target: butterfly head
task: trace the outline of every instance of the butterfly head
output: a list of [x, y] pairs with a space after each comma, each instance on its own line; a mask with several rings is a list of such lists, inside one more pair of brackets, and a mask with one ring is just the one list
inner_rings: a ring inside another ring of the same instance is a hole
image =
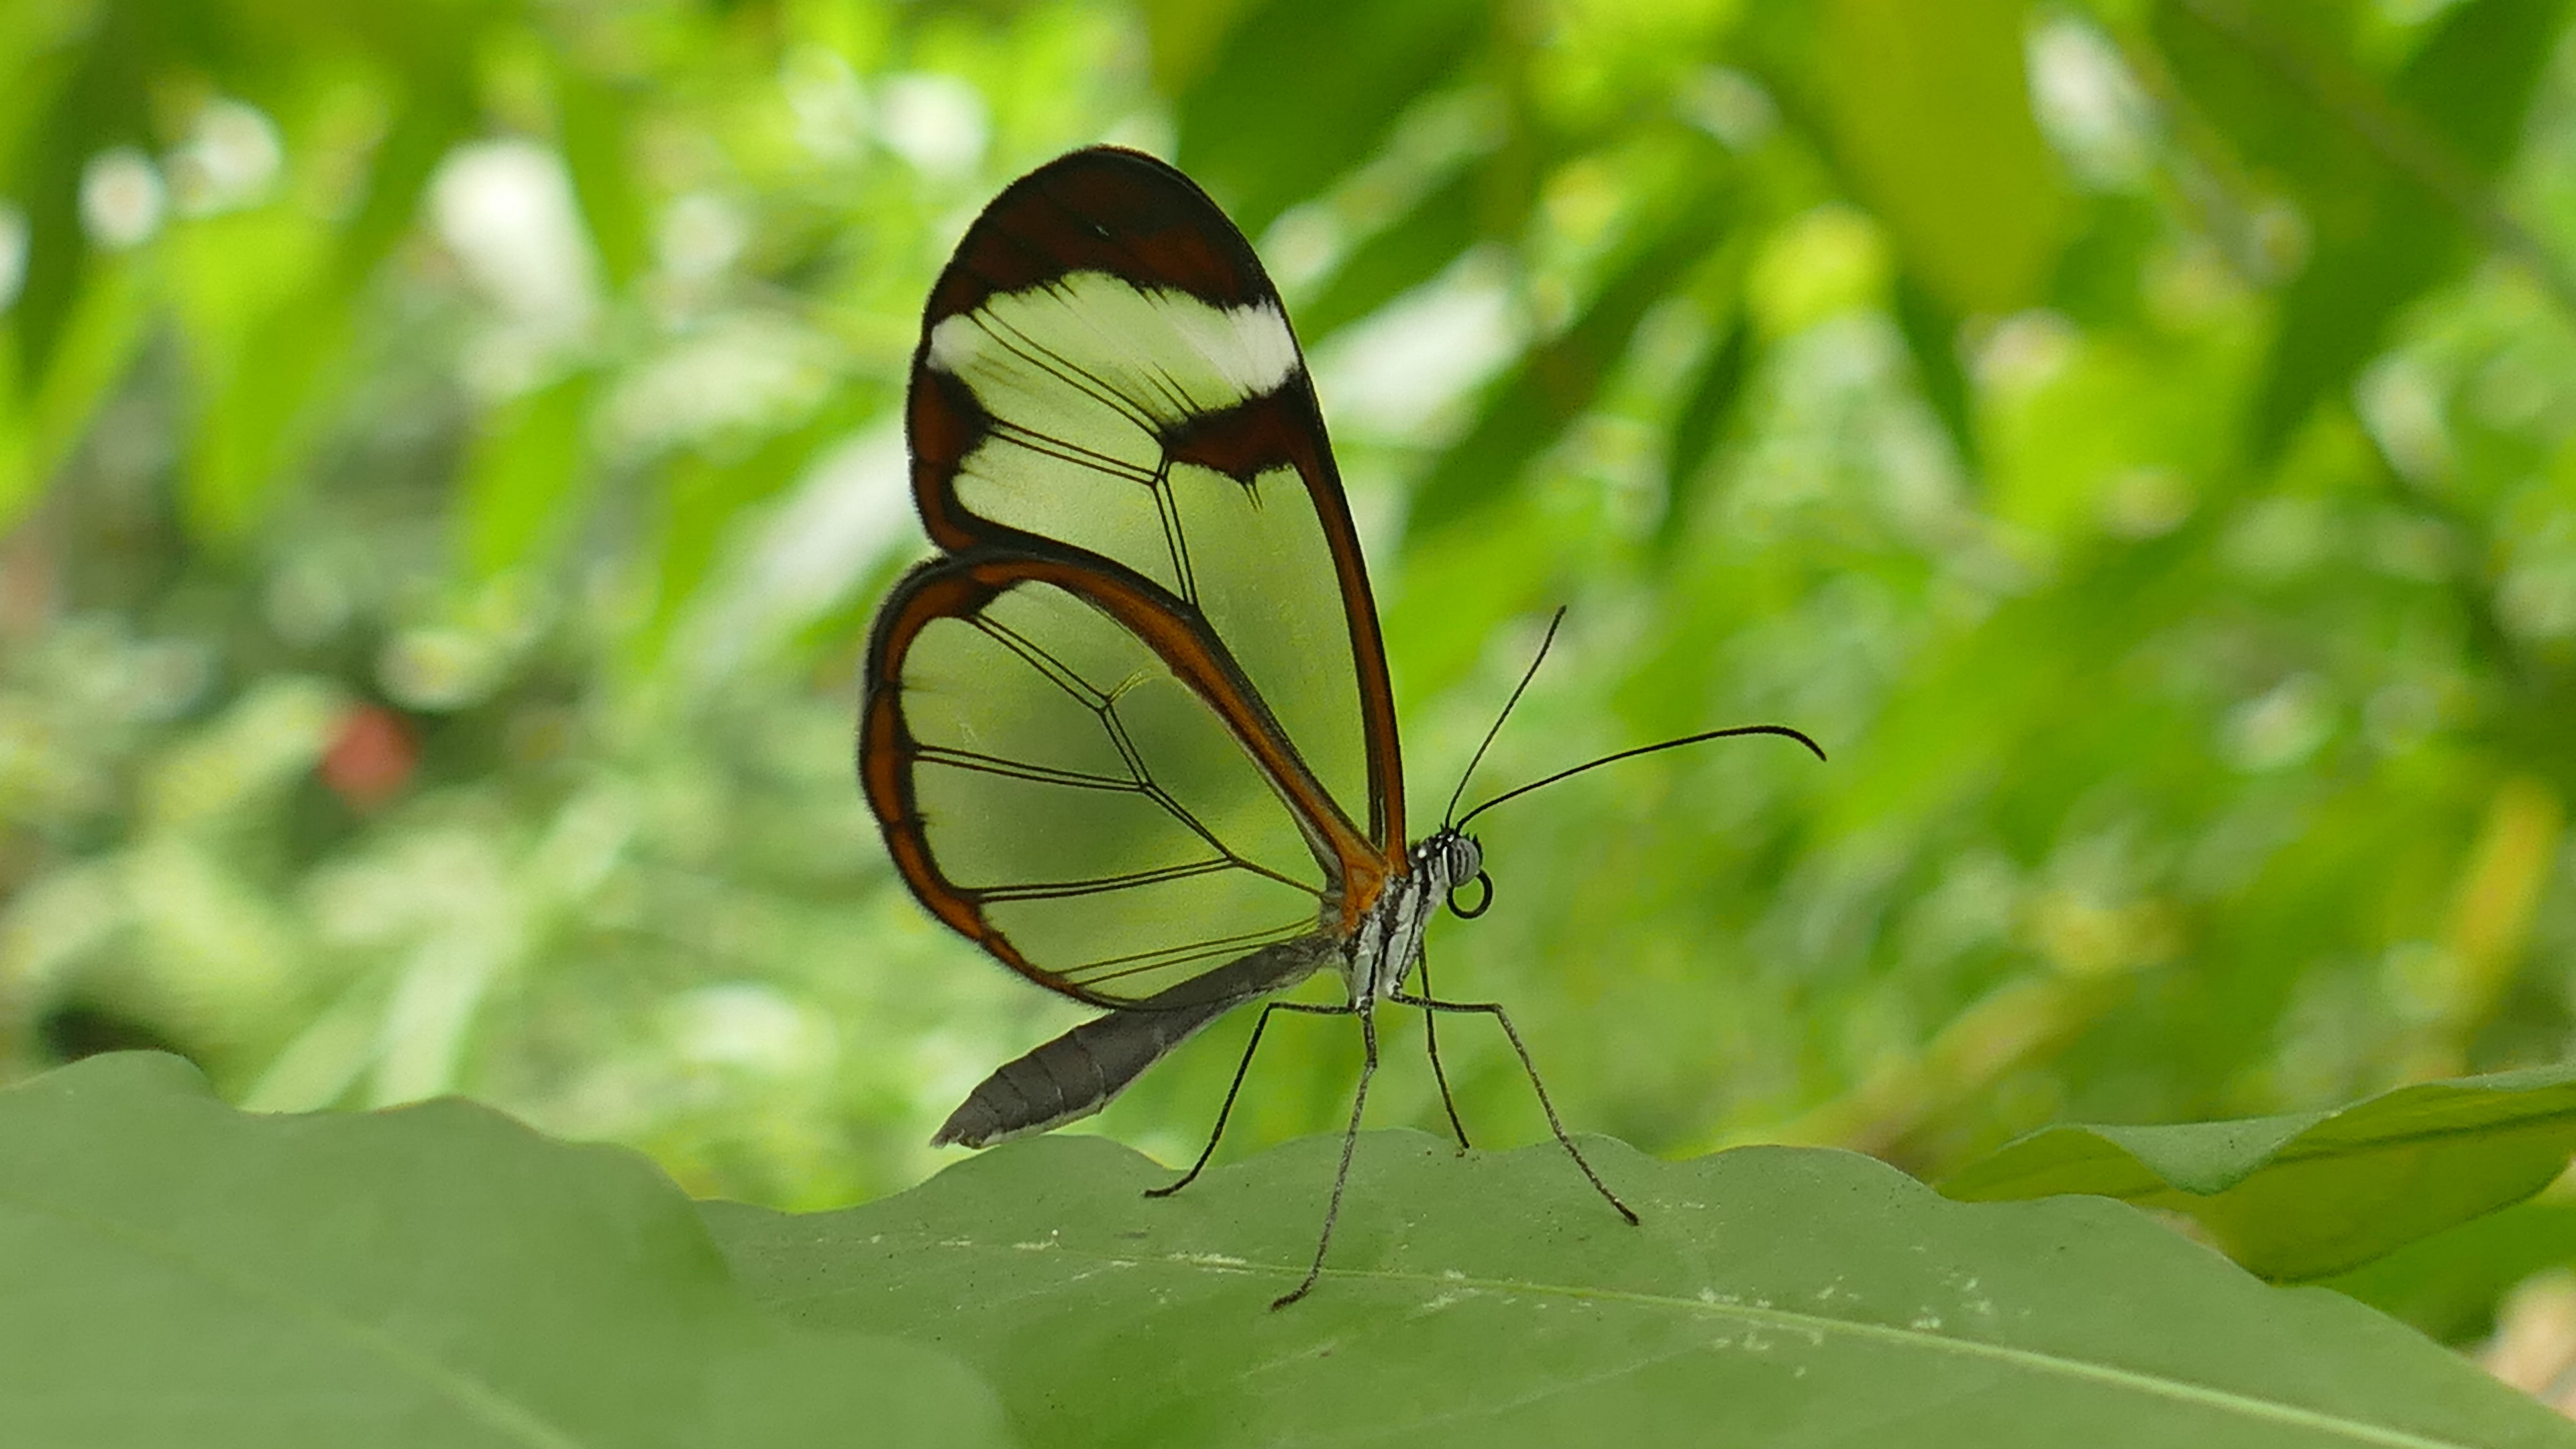
[[[1453, 827], [1445, 827], [1418, 847], [1419, 868], [1429, 875], [1432, 888], [1445, 893], [1450, 909], [1462, 918], [1472, 919], [1483, 914], [1492, 899], [1492, 883], [1483, 870], [1481, 847], [1476, 840]], [[1483, 888], [1471, 910], [1460, 901], [1460, 888], [1472, 880]]]

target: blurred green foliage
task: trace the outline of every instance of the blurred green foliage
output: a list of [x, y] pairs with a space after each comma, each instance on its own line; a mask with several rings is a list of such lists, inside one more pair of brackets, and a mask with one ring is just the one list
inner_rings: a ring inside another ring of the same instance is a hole
[[[1623, 765], [1487, 817], [1493, 912], [1433, 933], [1443, 991], [1512, 1005], [1570, 1121], [1671, 1155], [1754, 1138], [1850, 1144], [1930, 1175], [2054, 1119], [2137, 1122], [2316, 1108], [2407, 1081], [2558, 1059], [2576, 1025], [2576, 330], [2576, 40], [2557, 0], [1832, 0], [1807, 7], [1682, 0], [888, 4], [853, 0], [442, 0], [345, 12], [302, 0], [20, 0], [0, 25], [0, 1069], [14, 1077], [109, 1044], [172, 1045], [246, 1105], [291, 1109], [471, 1092], [552, 1130], [643, 1145], [696, 1191], [801, 1207], [887, 1192], [934, 1169], [927, 1133], [981, 1073], [1079, 1016], [931, 926], [892, 878], [849, 779], [853, 663], [876, 592], [916, 552], [895, 417], [922, 296], [953, 238], [1002, 181], [1070, 146], [1107, 138], [1168, 154], [1234, 210], [1279, 275], [1313, 356], [1385, 607], [1415, 795], [1443, 799], [1559, 601], [1568, 632], [1480, 778], [1487, 792], [1602, 751], [1711, 725], [1780, 720], [1816, 734], [1832, 764], [1752, 741]], [[1237, 1119], [1248, 1143], [1335, 1124], [1357, 1064], [1342, 1024], [1286, 1022]], [[1111, 1108], [1104, 1128], [1170, 1159], [1194, 1150], [1250, 1021], [1215, 1031]], [[1446, 1045], [1471, 1127], [1498, 1144], [1542, 1130], [1505, 1044], [1462, 1029]], [[1380, 1121], [1438, 1122], [1429, 1075], [1409, 1060], [1385, 1079]]]

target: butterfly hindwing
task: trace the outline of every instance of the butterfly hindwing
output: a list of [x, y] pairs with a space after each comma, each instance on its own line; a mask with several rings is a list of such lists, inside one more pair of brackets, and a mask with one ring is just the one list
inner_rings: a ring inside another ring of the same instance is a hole
[[1258, 717], [1261, 707], [1230, 662], [1199, 647], [1195, 630], [1150, 583], [1111, 566], [982, 547], [922, 566], [903, 582], [880, 617], [862, 726], [862, 780], [902, 871], [934, 911], [1011, 966], [1063, 992], [1112, 1007], [1140, 1000], [1264, 946], [1314, 933], [1335, 891], [1336, 838], [1310, 824], [1330, 803], [1271, 728], [1241, 729], [1228, 720]]

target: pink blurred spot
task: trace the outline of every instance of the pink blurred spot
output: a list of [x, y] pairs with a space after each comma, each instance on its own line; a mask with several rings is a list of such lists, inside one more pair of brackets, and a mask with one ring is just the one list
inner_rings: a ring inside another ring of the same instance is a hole
[[418, 744], [399, 714], [377, 704], [354, 706], [341, 720], [336, 734], [319, 765], [322, 781], [356, 811], [373, 811], [399, 794], [409, 781], [418, 763]]

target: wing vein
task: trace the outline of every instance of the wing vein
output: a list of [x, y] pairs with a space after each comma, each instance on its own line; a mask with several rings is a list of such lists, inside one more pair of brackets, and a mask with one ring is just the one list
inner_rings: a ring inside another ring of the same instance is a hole
[[1106, 711], [1112, 702], [1110, 696], [1097, 690], [1040, 646], [1011, 629], [981, 613], [971, 616], [971, 623], [1021, 657], [1044, 678], [1096, 713]]
[[1099, 402], [1150, 437], [1159, 437], [1158, 425], [1140, 402], [1127, 396], [1114, 385], [1032, 337], [1016, 325], [989, 312], [976, 314], [978, 325], [1001, 346], [1035, 368]]
[[1147, 783], [1130, 779], [1122, 780], [941, 746], [924, 744], [916, 747], [915, 760], [1005, 777], [1077, 788], [1134, 793], [1152, 793]]
[[1321, 898], [1321, 889], [1254, 861], [1233, 848], [1186, 809], [1155, 778], [1142, 750], [1137, 747], [1116, 710], [1116, 693], [1098, 689], [1039, 645], [979, 613], [971, 622], [1023, 659], [1038, 673], [1094, 713], [1131, 776], [1128, 782], [1017, 762], [939, 746], [924, 747], [919, 757], [1001, 776], [1085, 788], [1143, 793], [1167, 814], [1219, 853], [1222, 863]]
[[1098, 894], [1200, 876], [1239, 867], [1237, 862], [1219, 858], [1089, 879], [977, 888], [973, 893], [987, 902], [1062, 899]]
[[1157, 511], [1181, 597], [1195, 608], [1201, 603], [1191, 565], [1186, 538], [1179, 515], [1178, 501], [1170, 485], [1168, 453], [1156, 472], [1150, 485], [1155, 499]]
[[996, 437], [1037, 454], [1091, 469], [1125, 481], [1148, 487], [1154, 486], [1163, 475], [1157, 470], [1149, 470], [1111, 455], [1010, 420], [996, 417], [991, 421]]
[[[1087, 987], [1195, 960], [1237, 952], [1244, 948], [1271, 944], [1309, 934], [1315, 927], [1308, 921], [1225, 937], [1214, 938], [1089, 962], [1069, 969], [1064, 973]], [[1102, 967], [1117, 967], [1121, 969], [1102, 971]]]

